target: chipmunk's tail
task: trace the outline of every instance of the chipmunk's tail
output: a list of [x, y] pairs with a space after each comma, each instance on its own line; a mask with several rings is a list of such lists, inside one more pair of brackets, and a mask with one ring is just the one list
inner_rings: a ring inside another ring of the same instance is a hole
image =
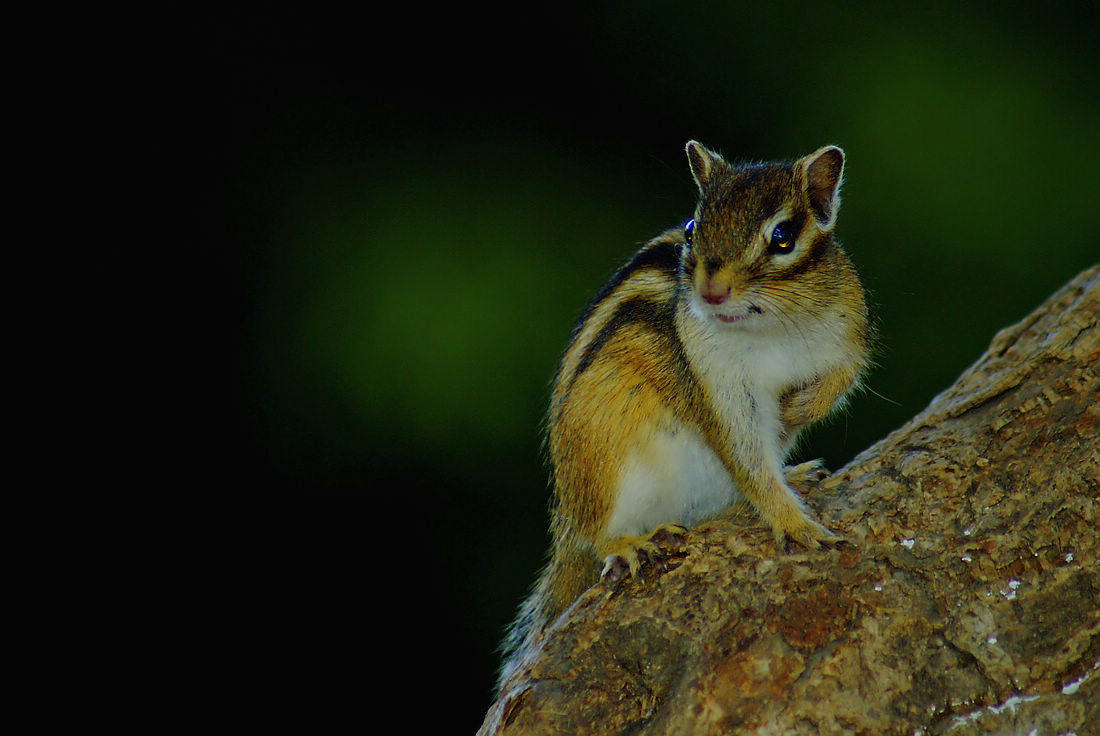
[[580, 543], [566, 530], [558, 529], [558, 538], [551, 558], [536, 582], [530, 594], [521, 605], [516, 618], [509, 628], [501, 646], [503, 656], [498, 681], [498, 690], [529, 660], [541, 649], [545, 632], [564, 610], [598, 579], [599, 565], [590, 544]]
[[547, 609], [549, 597], [547, 569], [540, 577], [529, 596], [522, 603], [515, 619], [508, 629], [501, 646], [503, 656], [497, 684], [498, 690], [516, 673], [522, 662], [533, 654], [539, 648], [539, 640], [549, 623]]

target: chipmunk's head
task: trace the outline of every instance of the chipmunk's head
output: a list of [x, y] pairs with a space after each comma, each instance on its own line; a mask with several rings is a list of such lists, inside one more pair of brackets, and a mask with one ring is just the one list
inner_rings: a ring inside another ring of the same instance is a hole
[[822, 309], [821, 294], [830, 290], [831, 253], [835, 248], [832, 232], [840, 202], [839, 196], [845, 155], [837, 146], [826, 146], [795, 162], [734, 166], [696, 141], [689, 141], [686, 148], [691, 170], [701, 196], [693, 218], [685, 224], [681, 266], [681, 287], [686, 290], [692, 312], [702, 319], [754, 330], [799, 322], [799, 317]]

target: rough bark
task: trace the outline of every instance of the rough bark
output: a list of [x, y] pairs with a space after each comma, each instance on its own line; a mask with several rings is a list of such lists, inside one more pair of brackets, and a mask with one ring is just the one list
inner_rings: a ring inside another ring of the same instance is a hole
[[1100, 271], [1094, 265], [1020, 323], [997, 334], [988, 351], [924, 411], [816, 487], [803, 489], [820, 518], [848, 541], [830, 550], [782, 554], [752, 515], [734, 511], [691, 531], [685, 555], [648, 567], [641, 578], [595, 585], [551, 627], [541, 650], [508, 682], [487, 715], [480, 734], [1084, 734], [1100, 734], [1100, 399]]

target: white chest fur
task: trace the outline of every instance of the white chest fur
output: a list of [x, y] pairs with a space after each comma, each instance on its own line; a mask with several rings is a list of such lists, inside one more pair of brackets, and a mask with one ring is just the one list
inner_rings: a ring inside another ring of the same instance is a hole
[[[847, 358], [843, 343], [825, 324], [770, 335], [698, 319], [695, 314], [685, 311], [678, 317], [689, 361], [729, 432], [734, 446], [753, 445], [753, 462], [764, 463], [770, 473], [780, 474], [786, 448], [780, 445], [779, 394], [789, 387], [809, 380]], [[668, 412], [657, 424], [660, 428], [626, 458], [617, 486], [616, 501], [605, 532], [609, 537], [644, 534], [663, 522], [677, 522], [690, 526], [730, 505], [739, 494], [727, 468], [695, 427], [685, 425]]]

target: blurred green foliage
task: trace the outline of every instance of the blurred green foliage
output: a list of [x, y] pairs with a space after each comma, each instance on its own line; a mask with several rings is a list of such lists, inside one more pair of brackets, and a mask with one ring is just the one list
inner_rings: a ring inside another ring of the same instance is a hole
[[[355, 493], [413, 505], [421, 515], [421, 533], [474, 678], [488, 692], [497, 637], [535, 575], [545, 548], [546, 475], [540, 448], [543, 414], [559, 354], [585, 302], [636, 245], [690, 215], [695, 195], [681, 147], [695, 137], [734, 160], [794, 158], [827, 143], [839, 143], [849, 154], [838, 231], [870, 290], [879, 337], [876, 367], [848, 411], [810, 434], [799, 455], [824, 457], [834, 469], [914, 414], [979, 356], [997, 330], [1020, 319], [1100, 254], [1093, 215], [1100, 179], [1100, 106], [1094, 19], [1088, 9], [900, 4], [704, 4], [656, 2], [621, 4], [571, 16], [528, 20], [543, 33], [564, 35], [591, 77], [566, 77], [561, 84], [585, 87], [574, 108], [559, 89], [543, 98], [537, 84], [479, 116], [484, 79], [471, 78], [454, 115], [377, 103], [392, 124], [344, 120], [339, 96], [311, 99], [311, 113], [283, 116], [254, 149], [244, 186], [259, 187], [250, 339], [246, 360], [255, 447], [271, 476], [300, 491]], [[501, 58], [500, 65], [541, 63], [535, 58]]]

